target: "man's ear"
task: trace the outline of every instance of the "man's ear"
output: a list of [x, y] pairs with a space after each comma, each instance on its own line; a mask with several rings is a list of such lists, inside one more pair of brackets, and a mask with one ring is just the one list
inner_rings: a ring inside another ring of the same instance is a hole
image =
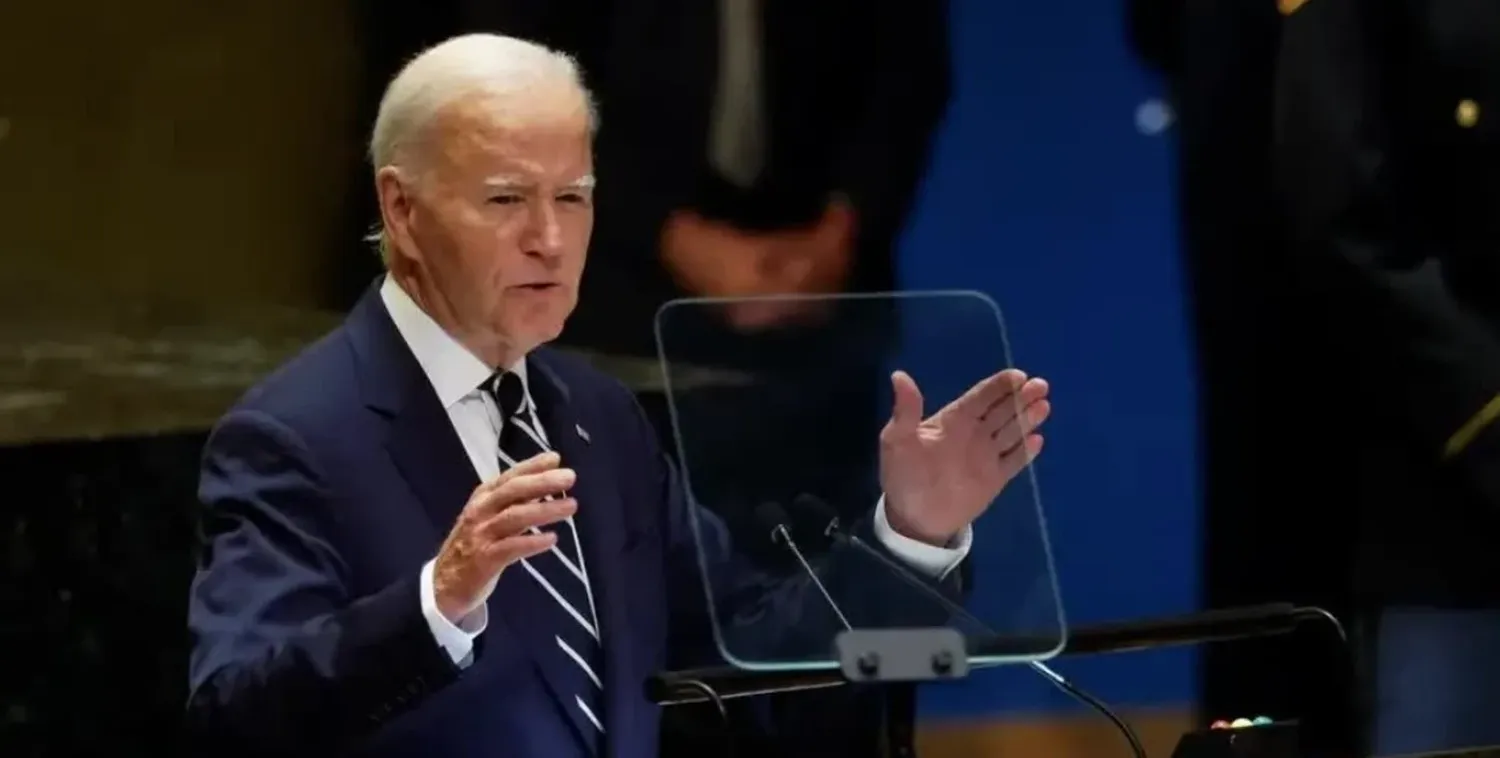
[[[385, 244], [390, 248], [397, 248], [409, 251], [415, 249], [412, 241], [413, 211], [415, 201], [413, 181], [397, 167], [389, 165], [377, 170], [375, 178], [375, 188], [385, 236]], [[389, 249], [387, 255], [394, 255], [394, 249]]]

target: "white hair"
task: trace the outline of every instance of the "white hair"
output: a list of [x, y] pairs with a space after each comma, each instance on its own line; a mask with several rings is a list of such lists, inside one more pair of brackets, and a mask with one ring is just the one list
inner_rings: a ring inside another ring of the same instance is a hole
[[[575, 60], [569, 55], [526, 40], [501, 35], [478, 33], [451, 38], [423, 51], [406, 64], [386, 88], [377, 113], [369, 145], [369, 157], [376, 172], [388, 166], [410, 167], [420, 152], [417, 148], [437, 115], [454, 104], [475, 96], [493, 96], [519, 103], [532, 95], [563, 92], [578, 95], [586, 106], [590, 131], [598, 130], [597, 111]], [[369, 238], [377, 243], [382, 260], [388, 263], [389, 251], [384, 229], [378, 227]]]

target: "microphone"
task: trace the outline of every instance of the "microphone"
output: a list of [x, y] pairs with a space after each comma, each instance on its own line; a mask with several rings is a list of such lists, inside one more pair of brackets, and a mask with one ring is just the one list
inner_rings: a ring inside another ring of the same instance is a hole
[[795, 558], [838, 619], [845, 630], [853, 630], [852, 626], [840, 607], [805, 557], [793, 538], [788, 524], [790, 520], [782, 507], [775, 502], [765, 501], [755, 508], [755, 517], [758, 523], [769, 530], [769, 538], [772, 543], [783, 545]]
[[850, 532], [841, 525], [840, 518], [833, 508], [816, 496], [804, 493], [793, 498], [792, 505], [807, 515], [812, 522], [824, 524], [820, 533], [836, 543], [851, 546], [876, 559], [905, 581], [934, 599], [948, 611], [968, 618], [978, 623], [963, 607], [934, 588], [910, 569], [882, 551], [870, 545], [858, 535]]

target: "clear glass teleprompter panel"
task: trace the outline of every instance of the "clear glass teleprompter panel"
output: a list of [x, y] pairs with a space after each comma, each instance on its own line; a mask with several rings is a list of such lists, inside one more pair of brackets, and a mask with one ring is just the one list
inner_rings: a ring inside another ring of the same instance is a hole
[[[970, 528], [942, 547], [904, 536], [890, 525], [882, 490], [882, 431], [892, 416], [892, 372], [900, 370], [915, 380], [923, 399], [921, 417], [929, 419], [982, 382], [1013, 367], [999, 308], [987, 296], [969, 291], [871, 295], [675, 300], [658, 311], [656, 332], [683, 486], [689, 499], [703, 582], [720, 654], [742, 668], [777, 670], [837, 667], [853, 630], [954, 629], [960, 636], [966, 662], [978, 665], [1045, 659], [1057, 653], [1065, 642], [1065, 624], [1033, 471], [1023, 459], [1004, 488], [966, 487], [967, 500], [978, 514]], [[986, 482], [990, 465], [998, 472], [1017, 455], [1015, 418], [1023, 401], [1017, 393], [992, 391], [955, 409], [940, 427], [918, 429], [916, 435], [947, 434], [940, 461], [914, 469], [942, 475], [920, 491], [934, 508], [952, 483]]]

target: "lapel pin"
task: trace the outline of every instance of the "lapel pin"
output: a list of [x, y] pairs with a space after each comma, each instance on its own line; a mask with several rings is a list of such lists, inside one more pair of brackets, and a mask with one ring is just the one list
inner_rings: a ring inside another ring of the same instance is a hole
[[575, 430], [580, 438], [586, 443], [591, 443], [591, 439], [589, 433], [580, 425], [575, 424]]

